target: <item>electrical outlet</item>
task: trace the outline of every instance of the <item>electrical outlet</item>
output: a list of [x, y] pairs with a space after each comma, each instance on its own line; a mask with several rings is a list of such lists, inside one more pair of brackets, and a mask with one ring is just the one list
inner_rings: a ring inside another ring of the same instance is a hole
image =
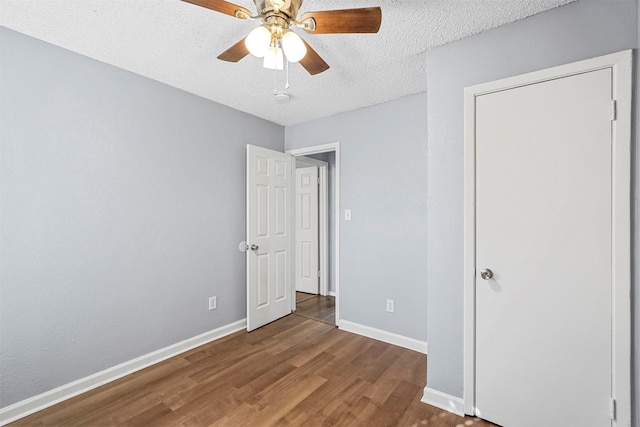
[[386, 311], [389, 312], [393, 313], [394, 311], [394, 300], [390, 299], [387, 299], [386, 302]]
[[209, 310], [213, 310], [217, 308], [217, 296], [213, 296], [209, 298]]

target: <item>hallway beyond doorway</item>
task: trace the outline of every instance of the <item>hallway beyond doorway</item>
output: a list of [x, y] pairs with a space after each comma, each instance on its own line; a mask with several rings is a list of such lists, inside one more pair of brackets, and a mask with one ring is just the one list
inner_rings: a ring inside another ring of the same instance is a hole
[[294, 313], [301, 316], [317, 320], [331, 325], [335, 325], [335, 297], [331, 296], [326, 296], [311, 294], [300, 292], [296, 292], [296, 310]]

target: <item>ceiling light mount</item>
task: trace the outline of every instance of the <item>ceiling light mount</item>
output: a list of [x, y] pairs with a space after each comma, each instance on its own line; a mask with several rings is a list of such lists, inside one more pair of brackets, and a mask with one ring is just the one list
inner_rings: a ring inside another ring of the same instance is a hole
[[266, 16], [272, 12], [285, 14], [290, 19], [294, 19], [297, 15], [299, 9], [302, 4], [303, 0], [254, 0], [257, 9], [262, 16]]
[[288, 103], [290, 99], [290, 95], [285, 92], [276, 92], [274, 95], [277, 103], [280, 104], [284, 104]]

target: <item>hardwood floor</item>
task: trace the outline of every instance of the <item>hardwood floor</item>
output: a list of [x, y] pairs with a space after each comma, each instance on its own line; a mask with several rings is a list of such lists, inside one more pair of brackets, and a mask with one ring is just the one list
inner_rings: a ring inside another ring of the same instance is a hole
[[426, 378], [426, 355], [339, 330], [327, 324], [295, 315], [290, 315], [250, 333], [243, 331], [197, 348], [17, 421], [11, 426], [95, 426], [118, 425], [203, 426], [417, 426], [443, 427], [492, 426], [485, 421], [473, 418], [462, 418], [420, 402]]
[[316, 297], [316, 294], [312, 294], [296, 291], [296, 304], [298, 304], [302, 302]]
[[333, 325], [335, 325], [335, 297], [331, 296], [325, 296], [296, 292], [296, 309], [295, 314], [314, 319]]

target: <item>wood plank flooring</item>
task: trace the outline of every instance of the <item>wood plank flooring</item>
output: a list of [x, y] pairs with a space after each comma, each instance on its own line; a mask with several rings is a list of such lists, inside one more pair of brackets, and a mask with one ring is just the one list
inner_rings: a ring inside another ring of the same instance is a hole
[[346, 332], [321, 322], [294, 315], [290, 315], [250, 333], [242, 331], [192, 350], [17, 421], [11, 426], [105, 426], [110, 425], [205, 426], [377, 426], [484, 427], [492, 424], [475, 418], [462, 418], [420, 402], [426, 378], [426, 355]]
[[312, 294], [296, 291], [296, 304], [298, 304], [302, 302], [313, 298], [316, 297], [316, 294]]
[[335, 297], [310, 294], [300, 292], [296, 292], [296, 314], [313, 319], [316, 319], [335, 326]]

